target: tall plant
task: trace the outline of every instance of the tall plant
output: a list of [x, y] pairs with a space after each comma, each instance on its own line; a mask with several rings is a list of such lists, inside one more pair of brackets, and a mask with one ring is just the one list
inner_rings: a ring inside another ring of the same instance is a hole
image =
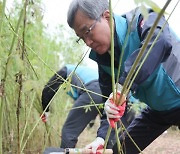
[[[29, 134], [34, 126], [36, 121], [38, 121], [42, 110], [40, 99], [42, 90], [45, 84], [51, 75], [59, 69], [59, 67], [68, 61], [74, 63], [80, 58], [72, 55], [82, 52], [79, 46], [73, 46], [73, 42], [75, 42], [72, 37], [66, 38], [61, 34], [63, 30], [63, 26], [59, 27], [59, 32], [56, 37], [52, 37], [45, 31], [46, 28], [42, 21], [43, 13], [41, 6], [41, 1], [31, 1], [27, 0], [20, 3], [16, 2], [14, 8], [5, 13], [4, 9], [6, 0], [0, 5], [2, 9], [1, 20], [2, 21], [0, 27], [1, 31], [0, 32], [1, 39], [0, 40], [0, 47], [1, 51], [0, 53], [1, 63], [0, 67], [1, 73], [0, 96], [1, 97], [0, 112], [0, 119], [1, 125], [0, 134], [0, 153], [5, 153], [11, 151], [14, 153], [20, 153], [27, 150], [32, 151], [35, 149], [42, 147], [47, 140], [47, 136], [48, 134], [44, 124], [38, 124], [34, 131], [32, 136], [28, 138]], [[59, 64], [59, 55], [63, 57], [63, 63]], [[72, 46], [66, 46], [68, 39]], [[41, 139], [43, 139], [42, 143], [40, 142], [33, 142]], [[68, 53], [69, 52], [73, 58], [67, 57]], [[25, 146], [23, 150], [21, 149]]]

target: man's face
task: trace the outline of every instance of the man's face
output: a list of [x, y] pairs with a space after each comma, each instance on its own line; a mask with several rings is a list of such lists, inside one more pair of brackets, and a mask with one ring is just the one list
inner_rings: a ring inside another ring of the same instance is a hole
[[108, 11], [104, 13], [103, 14], [100, 18], [100, 20], [93, 20], [89, 18], [80, 11], [78, 9], [76, 16], [75, 14], [74, 26], [73, 28], [79, 38], [80, 37], [86, 44], [86, 45], [93, 49], [99, 54], [103, 54], [109, 50], [110, 48], [110, 38], [111, 38], [110, 34], [109, 17], [110, 19], [109, 13]]

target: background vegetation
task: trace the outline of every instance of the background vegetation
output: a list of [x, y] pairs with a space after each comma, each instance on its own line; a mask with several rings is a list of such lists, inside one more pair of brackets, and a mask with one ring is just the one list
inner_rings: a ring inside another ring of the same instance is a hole
[[[0, 80], [1, 78], [0, 87], [0, 153], [42, 153], [46, 147], [51, 146], [59, 147], [61, 138], [61, 129], [68, 112], [70, 110], [72, 100], [66, 97], [64, 91], [60, 90], [51, 103], [51, 107], [50, 110], [51, 114], [47, 123], [43, 123], [40, 118], [42, 112], [41, 99], [41, 93], [44, 86], [51, 76], [62, 66], [67, 63], [77, 64], [83, 55], [84, 47], [76, 44], [76, 35], [71, 31], [67, 31], [63, 26], [59, 26], [56, 33], [52, 38], [46, 31], [46, 27], [44, 26], [42, 21], [43, 17], [43, 11], [41, 5], [41, 0], [24, 0], [21, 2], [14, 1], [14, 9], [8, 10], [5, 14], [6, 0], [0, 1]], [[82, 147], [80, 143], [78, 147]], [[95, 134], [96, 130], [92, 132]]]
[[34, 1], [32, 0], [26, 0], [19, 3], [14, 1], [14, 8], [5, 13], [6, 1], [0, 1], [0, 77], [1, 81], [0, 86], [0, 96], [1, 100], [0, 105], [0, 153], [35, 153], [42, 152], [46, 146], [59, 146], [60, 142], [60, 131], [68, 110], [71, 105], [71, 100], [64, 99], [64, 95], [56, 95], [56, 98], [52, 101], [51, 114], [51, 123], [41, 123], [40, 116], [42, 112], [41, 99], [41, 92], [45, 84], [52, 75], [62, 66], [67, 63], [77, 63], [81, 57], [77, 55], [83, 55], [82, 48], [74, 43], [76, 38], [74, 33], [66, 31], [64, 35], [64, 27], [59, 25], [56, 35], [53, 37], [46, 33], [46, 27], [42, 24], [43, 15], [43, 11], [41, 7], [41, 0]]

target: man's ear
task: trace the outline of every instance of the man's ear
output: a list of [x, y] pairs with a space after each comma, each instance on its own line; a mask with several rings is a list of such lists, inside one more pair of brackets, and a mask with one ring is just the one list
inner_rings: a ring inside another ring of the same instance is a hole
[[105, 10], [107, 11], [104, 11], [102, 15], [104, 19], [105, 18], [109, 23], [110, 19], [110, 14], [109, 10]]

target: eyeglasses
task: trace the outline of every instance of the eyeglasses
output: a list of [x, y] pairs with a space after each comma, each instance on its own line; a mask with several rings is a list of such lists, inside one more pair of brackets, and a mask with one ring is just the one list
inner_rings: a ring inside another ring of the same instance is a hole
[[90, 36], [91, 32], [95, 26], [98, 21], [98, 19], [96, 19], [94, 23], [88, 28], [89, 29], [85, 31], [85, 33], [81, 36], [83, 37], [79, 37], [76, 41], [77, 44], [78, 42], [78, 45], [81, 39], [85, 42], [85, 38], [87, 38], [91, 36], [91, 34]]

